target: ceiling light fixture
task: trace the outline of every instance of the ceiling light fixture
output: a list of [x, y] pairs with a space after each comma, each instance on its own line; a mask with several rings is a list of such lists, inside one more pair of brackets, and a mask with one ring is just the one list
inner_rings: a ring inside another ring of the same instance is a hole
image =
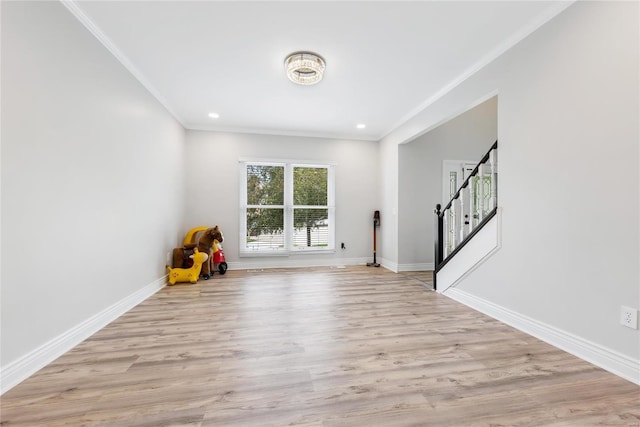
[[208, 114], [209, 117], [215, 119], [219, 118], [219, 114], [214, 112], [212, 112]]
[[326, 66], [324, 59], [320, 56], [311, 52], [294, 52], [285, 59], [285, 67], [288, 78], [293, 82], [302, 85], [312, 85], [317, 83], [322, 80], [324, 71]]
[[358, 124], [355, 126], [359, 129], [363, 129], [366, 128], [366, 125], [364, 124]]

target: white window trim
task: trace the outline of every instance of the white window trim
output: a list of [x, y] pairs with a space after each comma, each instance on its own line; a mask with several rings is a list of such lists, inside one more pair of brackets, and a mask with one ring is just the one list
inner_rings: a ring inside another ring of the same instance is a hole
[[[239, 240], [239, 257], [286, 256], [294, 254], [318, 254], [335, 253], [335, 162], [328, 162], [320, 163], [316, 161], [257, 159], [239, 158], [240, 197]], [[261, 207], [257, 205], [247, 205], [247, 168], [247, 164], [267, 166], [284, 166], [285, 170], [284, 177], [284, 205], [273, 205], [268, 208], [284, 208], [284, 231], [285, 239], [284, 248], [275, 248], [256, 250], [246, 250], [247, 243], [246, 238], [246, 213], [248, 208]], [[328, 208], [329, 233], [328, 238], [328, 245], [324, 250], [317, 247], [308, 248], [302, 246], [294, 247], [293, 242], [293, 214], [294, 208]], [[311, 206], [293, 205], [293, 167], [314, 167], [327, 169], [327, 206]]]

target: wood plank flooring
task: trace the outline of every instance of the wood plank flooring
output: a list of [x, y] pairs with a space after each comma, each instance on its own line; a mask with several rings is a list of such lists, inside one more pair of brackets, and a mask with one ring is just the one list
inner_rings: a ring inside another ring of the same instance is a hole
[[394, 274], [382, 268], [352, 267], [344, 268], [285, 269], [231, 272], [197, 284], [167, 287], [1, 397], [2, 426], [468, 426], [640, 426], [640, 391], [639, 387], [429, 290], [430, 273]]

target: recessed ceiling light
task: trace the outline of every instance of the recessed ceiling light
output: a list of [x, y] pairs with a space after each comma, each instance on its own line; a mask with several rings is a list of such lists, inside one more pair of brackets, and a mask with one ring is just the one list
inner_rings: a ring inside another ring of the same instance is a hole
[[362, 124], [358, 124], [355, 126], [359, 129], [363, 129], [366, 128], [366, 125], [361, 123]]
[[219, 114], [214, 112], [212, 112], [208, 114], [209, 117], [215, 119], [219, 118]]

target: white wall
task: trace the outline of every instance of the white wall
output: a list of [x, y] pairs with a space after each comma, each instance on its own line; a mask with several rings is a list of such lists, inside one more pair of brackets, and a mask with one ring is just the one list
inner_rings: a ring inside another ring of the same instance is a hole
[[165, 276], [165, 253], [177, 243], [183, 218], [183, 171], [184, 130], [93, 36], [58, 2], [2, 2], [2, 116], [2, 246], [1, 293], [2, 339], [1, 358], [3, 371], [34, 351], [145, 287]]
[[500, 168], [499, 204], [503, 208], [502, 249], [457, 287], [472, 295], [581, 339], [609, 352], [638, 361], [640, 357], [640, 332], [619, 326], [619, 305], [640, 306], [639, 163], [639, 39], [637, 2], [577, 2], [546, 25], [434, 103], [386, 140], [397, 143], [415, 128], [429, 129], [490, 93], [499, 93], [498, 129]]
[[[225, 235], [224, 252], [230, 268], [242, 268], [365, 263], [372, 258], [372, 223], [373, 211], [377, 209], [378, 191], [377, 175], [378, 169], [378, 144], [374, 142], [301, 137], [195, 131], [187, 131], [187, 207], [185, 232], [192, 227], [214, 225], [219, 224]], [[336, 251], [330, 254], [313, 254], [271, 257], [239, 257], [239, 162], [240, 158], [263, 159], [291, 159], [324, 162], [335, 162], [336, 198]], [[340, 249], [340, 242], [345, 242], [346, 250]]]
[[398, 198], [399, 182], [398, 167], [399, 161], [397, 144], [394, 141], [382, 140], [379, 144], [380, 159], [379, 164], [380, 189], [379, 190], [381, 223], [378, 238], [378, 253], [380, 257], [380, 263], [385, 267], [393, 271], [398, 272], [398, 234], [399, 230], [398, 217]]
[[442, 199], [442, 177], [443, 160], [472, 160], [477, 163], [497, 139], [497, 97], [493, 97], [479, 105], [408, 143], [399, 146], [399, 240], [398, 244], [399, 266], [402, 270], [411, 266], [429, 264], [433, 269], [434, 257], [434, 224], [435, 218], [433, 211], [437, 203], [446, 204]]

